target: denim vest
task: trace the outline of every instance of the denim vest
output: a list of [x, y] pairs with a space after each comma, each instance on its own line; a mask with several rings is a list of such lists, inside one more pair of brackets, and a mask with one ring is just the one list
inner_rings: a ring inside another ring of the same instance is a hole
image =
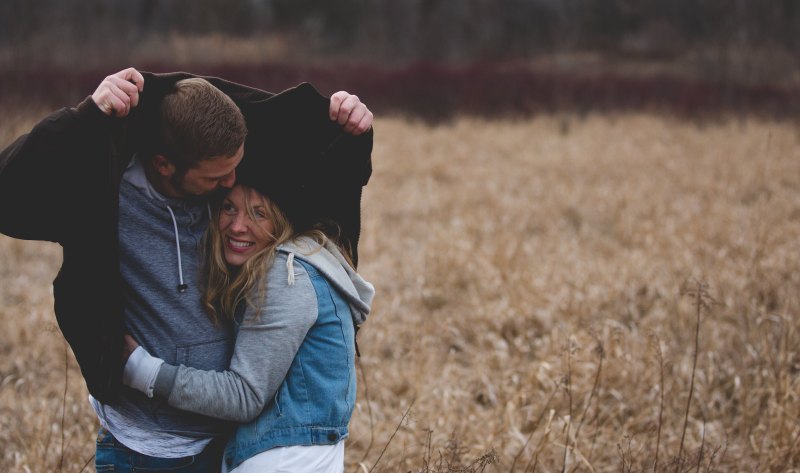
[[306, 269], [315, 291], [318, 305], [317, 320], [308, 332], [298, 351], [290, 368], [274, 399], [254, 421], [239, 426], [226, 446], [225, 460], [229, 471], [238, 466], [245, 460], [271, 448], [287, 446], [314, 445], [333, 445], [348, 436], [348, 426], [355, 403], [356, 389], [354, 326], [349, 304], [314, 267], [298, 258], [294, 261]]

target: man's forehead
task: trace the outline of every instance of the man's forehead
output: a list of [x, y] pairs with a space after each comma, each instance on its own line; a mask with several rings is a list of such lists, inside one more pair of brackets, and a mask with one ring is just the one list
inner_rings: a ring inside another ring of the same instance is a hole
[[205, 159], [198, 162], [194, 169], [199, 172], [206, 174], [218, 174], [222, 176], [226, 175], [233, 171], [238, 165], [242, 158], [241, 154], [237, 153], [232, 156], [226, 157], [222, 156]]

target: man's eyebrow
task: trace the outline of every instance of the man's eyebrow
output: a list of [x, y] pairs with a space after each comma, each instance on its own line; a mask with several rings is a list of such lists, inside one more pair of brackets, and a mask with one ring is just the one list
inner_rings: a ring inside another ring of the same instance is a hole
[[217, 174], [212, 174], [205, 176], [206, 178], [211, 179], [217, 179], [225, 177], [231, 174], [236, 169], [232, 169], [227, 172], [221, 172]]

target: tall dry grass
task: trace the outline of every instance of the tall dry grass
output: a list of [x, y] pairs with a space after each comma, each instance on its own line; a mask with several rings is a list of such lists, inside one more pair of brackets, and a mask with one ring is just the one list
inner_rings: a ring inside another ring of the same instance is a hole
[[[798, 386], [800, 334], [800, 134], [796, 125], [741, 119], [699, 124], [646, 115], [535, 118], [523, 121], [489, 121], [463, 118], [439, 127], [390, 117], [377, 121], [373, 179], [366, 190], [360, 271], [379, 288], [373, 314], [360, 335], [360, 392], [347, 449], [347, 471], [766, 471], [792, 471], [800, 464], [800, 390]], [[92, 456], [96, 423], [86, 401], [87, 394], [70, 352], [65, 396], [65, 348], [54, 324], [50, 283], [61, 261], [58, 246], [0, 239], [0, 471], [58, 471], [79, 471]], [[3, 128], [2, 145], [32, 124], [32, 113]]]

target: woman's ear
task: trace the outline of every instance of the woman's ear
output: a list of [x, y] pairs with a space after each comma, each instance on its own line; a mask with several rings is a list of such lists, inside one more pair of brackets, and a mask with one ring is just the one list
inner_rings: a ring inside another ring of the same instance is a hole
[[152, 159], [152, 166], [160, 175], [169, 178], [176, 172], [176, 168], [174, 164], [161, 154], [155, 154]]

